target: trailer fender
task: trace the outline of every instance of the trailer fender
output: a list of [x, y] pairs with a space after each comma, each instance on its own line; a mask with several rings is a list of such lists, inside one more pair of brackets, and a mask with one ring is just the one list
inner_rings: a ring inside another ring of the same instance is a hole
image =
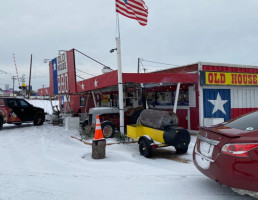
[[139, 145], [139, 141], [142, 139], [144, 139], [148, 141], [149, 142], [151, 143], [149, 144], [154, 143], [152, 138], [148, 135], [144, 135], [140, 137], [138, 141], [138, 143]]
[[150, 158], [152, 155], [152, 146], [154, 143], [152, 139], [148, 135], [144, 135], [140, 137], [138, 141], [140, 154], [147, 158]]

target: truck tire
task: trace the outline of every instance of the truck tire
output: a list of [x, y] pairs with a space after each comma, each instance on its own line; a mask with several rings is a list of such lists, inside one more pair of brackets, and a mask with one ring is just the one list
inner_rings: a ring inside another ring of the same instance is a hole
[[141, 155], [147, 158], [150, 158], [152, 155], [152, 149], [150, 143], [151, 145], [151, 141], [149, 139], [145, 138], [141, 138], [139, 141], [139, 150]]
[[115, 128], [113, 124], [109, 121], [103, 121], [105, 122], [101, 123], [101, 127], [103, 134], [104, 138], [111, 138], [113, 137], [115, 132]]
[[45, 120], [45, 114], [41, 112], [39, 112], [35, 114], [33, 123], [34, 123], [35, 126], [39, 126], [43, 124]]
[[176, 153], [179, 154], [183, 154], [187, 153], [188, 149], [188, 145], [181, 144], [179, 145], [176, 147], [175, 146], [176, 150]]

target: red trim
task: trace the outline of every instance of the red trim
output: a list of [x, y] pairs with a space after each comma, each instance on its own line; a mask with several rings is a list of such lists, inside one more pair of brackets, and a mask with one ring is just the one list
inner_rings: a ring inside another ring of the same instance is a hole
[[170, 69], [162, 70], [154, 73], [182, 73], [193, 72], [197, 72], [198, 70], [198, 64], [191, 64], [193, 65], [189, 65], [181, 67], [175, 67]]
[[220, 66], [204, 65], [203, 66], [203, 71], [213, 71], [224, 72], [228, 72], [245, 73], [258, 73], [258, 69], [252, 68], [248, 68], [234, 67]]
[[102, 88], [104, 88], [116, 85], [118, 84], [117, 70], [116, 70], [109, 73], [103, 74], [99, 76], [98, 76], [88, 79], [75, 83], [77, 84], [77, 92], [82, 92], [94, 90]]
[[[177, 82], [184, 83], [198, 83], [198, 74], [196, 73], [178, 73], [174, 74], [164, 73], [124, 73], [122, 74], [123, 78], [123, 83], [133, 82], [134, 83], [179, 83]], [[116, 86], [118, 83], [117, 70], [114, 71], [82, 81], [78, 82], [77, 83], [77, 92], [82, 92], [94, 90], [108, 87], [112, 86]]]
[[123, 81], [124, 83], [128, 82], [141, 83], [183, 83], [198, 83], [198, 74], [196, 73], [174, 73], [176, 74], [168, 73], [123, 73]]

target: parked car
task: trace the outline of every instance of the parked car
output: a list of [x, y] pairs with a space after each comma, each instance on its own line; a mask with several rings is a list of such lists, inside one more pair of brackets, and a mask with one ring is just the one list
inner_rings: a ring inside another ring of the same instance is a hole
[[251, 191], [258, 192], [258, 175], [257, 171], [258, 161], [258, 111], [256, 111], [212, 127], [201, 127], [197, 139], [193, 152], [193, 161], [198, 170], [208, 177], [226, 186], [237, 189], [240, 189], [248, 193]]
[[38, 126], [43, 124], [45, 120], [45, 116], [44, 109], [36, 107], [35, 107], [29, 103], [25, 100], [20, 98], [2, 97], [0, 97], [0, 129], [2, 128], [3, 124], [7, 123], [9, 124], [13, 124], [20, 125], [25, 122], [32, 122], [35, 124], [34, 125]]

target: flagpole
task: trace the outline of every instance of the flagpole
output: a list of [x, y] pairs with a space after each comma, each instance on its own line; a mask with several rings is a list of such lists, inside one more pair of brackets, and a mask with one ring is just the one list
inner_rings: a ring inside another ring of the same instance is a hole
[[124, 105], [123, 92], [123, 88], [122, 71], [121, 56], [121, 52], [120, 35], [120, 31], [119, 24], [118, 13], [117, 16], [117, 21], [118, 33], [118, 37], [116, 37], [116, 41], [117, 55], [117, 59], [118, 77], [118, 89], [119, 105], [120, 123], [120, 131], [123, 136], [124, 134]]

